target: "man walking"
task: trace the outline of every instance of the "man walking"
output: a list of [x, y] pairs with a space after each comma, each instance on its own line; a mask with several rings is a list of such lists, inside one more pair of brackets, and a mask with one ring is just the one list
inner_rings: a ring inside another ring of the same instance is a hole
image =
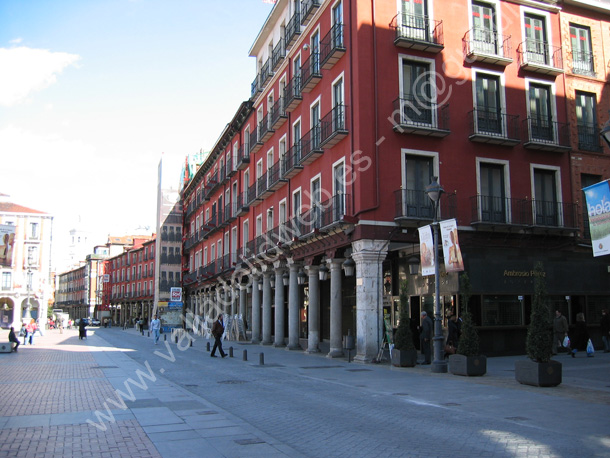
[[556, 315], [553, 322], [553, 338], [552, 351], [553, 355], [557, 355], [558, 345], [563, 347], [563, 340], [568, 334], [569, 329], [567, 320], [562, 314], [560, 310], [556, 310]]
[[219, 314], [218, 319], [214, 323], [212, 329], [212, 334], [214, 337], [215, 341], [210, 357], [216, 357], [215, 354], [217, 347], [223, 359], [226, 355], [222, 348], [222, 337], [224, 332], [223, 315]]
[[152, 332], [153, 332], [154, 344], [157, 346], [160, 335], [161, 322], [160, 321], [157, 314], [155, 314], [153, 319], [150, 324]]
[[427, 315], [427, 311], [422, 311], [421, 314], [422, 321], [420, 337], [421, 351], [424, 356], [424, 362], [421, 364], [427, 365], [431, 364], [431, 340], [432, 336], [433, 324], [432, 320]]

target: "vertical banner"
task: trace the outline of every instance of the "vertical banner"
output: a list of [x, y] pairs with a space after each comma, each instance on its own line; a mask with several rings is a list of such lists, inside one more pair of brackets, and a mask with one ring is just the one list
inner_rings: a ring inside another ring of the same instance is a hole
[[433, 243], [432, 229], [431, 225], [426, 225], [428, 226], [418, 227], [420, 242], [420, 259], [422, 270], [422, 276], [434, 275], [435, 271], [434, 246]]
[[13, 250], [15, 241], [15, 232], [16, 226], [12, 225], [0, 225], [0, 266], [12, 267]]
[[441, 236], [443, 251], [446, 272], [456, 272], [464, 270], [463, 260], [458, 239], [457, 222], [454, 218], [449, 220], [441, 221], [440, 224]]
[[594, 257], [610, 254], [610, 188], [609, 181], [607, 180], [583, 189], [586, 199], [587, 209]]

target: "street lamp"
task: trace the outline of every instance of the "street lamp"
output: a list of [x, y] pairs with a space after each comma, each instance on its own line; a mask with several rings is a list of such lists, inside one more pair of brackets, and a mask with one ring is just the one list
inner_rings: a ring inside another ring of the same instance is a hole
[[610, 147], [610, 119], [607, 119], [609, 120], [605, 123], [600, 132], [600, 135], [607, 145]]
[[439, 250], [438, 246], [439, 232], [438, 228], [439, 224], [438, 217], [440, 198], [444, 191], [438, 182], [438, 177], [433, 177], [431, 184], [427, 186], [425, 190], [434, 205], [433, 224], [433, 242], [435, 254], [435, 286], [434, 309], [435, 318], [433, 343], [434, 351], [434, 360], [431, 367], [432, 372], [437, 373], [447, 373], [447, 364], [442, 355], [442, 344], [444, 340], [442, 330], [440, 302], [439, 267]]

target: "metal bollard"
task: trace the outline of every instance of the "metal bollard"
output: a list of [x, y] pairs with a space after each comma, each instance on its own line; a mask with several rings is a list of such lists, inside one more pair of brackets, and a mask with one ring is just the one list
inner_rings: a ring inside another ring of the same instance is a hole
[[245, 348], [243, 351], [243, 361], [247, 361], [248, 360], [247, 357], [247, 351]]
[[190, 347], [194, 346], [193, 345], [193, 339], [190, 339]]
[[206, 351], [208, 351], [209, 353], [210, 349], [210, 342], [207, 342], [206, 345]]
[[259, 356], [259, 365], [264, 365], [264, 353], [260, 353]]
[[175, 342], [177, 345], [178, 341], [178, 337], [176, 333], [175, 338]]
[[229, 357], [233, 358], [231, 357], [235, 356], [233, 354], [233, 347], [229, 347]]
[[150, 337], [150, 331], [147, 332], [147, 337]]
[[164, 341], [167, 341], [167, 334], [164, 334]]

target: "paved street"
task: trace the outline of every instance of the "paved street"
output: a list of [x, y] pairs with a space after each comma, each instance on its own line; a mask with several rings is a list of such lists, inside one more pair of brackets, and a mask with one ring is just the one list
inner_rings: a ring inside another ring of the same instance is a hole
[[[183, 457], [432, 457], [490, 457], [610, 457], [610, 354], [596, 353], [595, 358], [556, 356], [563, 364], [563, 384], [554, 388], [523, 387], [514, 380], [514, 360], [524, 357], [489, 358], [487, 375], [479, 378], [458, 377], [451, 374], [431, 374], [429, 366], [396, 369], [386, 364], [363, 365], [265, 346], [225, 341], [225, 351], [234, 348], [234, 358], [209, 358], [204, 338], [196, 338], [191, 347], [186, 339], [176, 344], [169, 337], [155, 346], [150, 338], [131, 330], [93, 328], [86, 341], [79, 341], [76, 330], [48, 331], [31, 346], [21, 346], [18, 353], [0, 355], [0, 457]], [[259, 353], [264, 352], [264, 366], [259, 365]], [[248, 351], [248, 361], [243, 361], [243, 350]], [[0, 339], [6, 340], [6, 331], [1, 331]]]

